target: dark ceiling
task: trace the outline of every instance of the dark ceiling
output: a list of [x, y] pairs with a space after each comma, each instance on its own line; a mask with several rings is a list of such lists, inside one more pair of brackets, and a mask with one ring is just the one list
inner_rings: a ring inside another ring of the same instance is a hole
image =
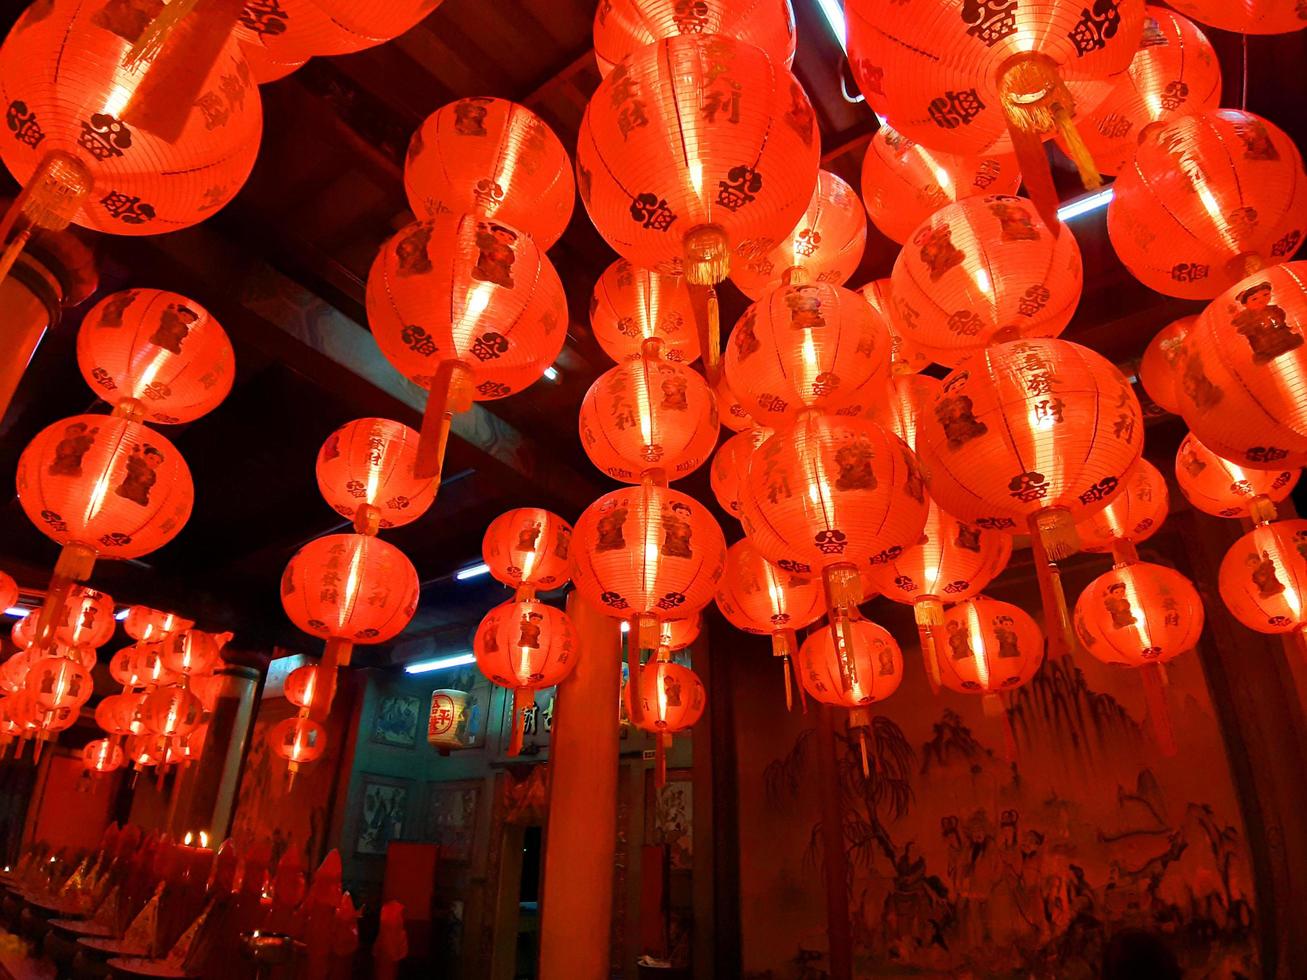
[[[212, 415], [167, 432], [192, 466], [197, 492], [195, 515], [175, 541], [141, 563], [101, 564], [94, 579], [122, 602], [154, 603], [199, 618], [204, 627], [233, 629], [244, 645], [314, 648], [286, 622], [277, 598], [277, 579], [288, 558], [304, 541], [342, 526], [317, 493], [313, 464], [318, 447], [335, 426], [372, 413], [417, 425], [423, 399], [384, 362], [367, 333], [362, 301], [367, 270], [381, 241], [409, 220], [399, 164], [411, 133], [428, 113], [459, 96], [493, 95], [525, 103], [548, 121], [570, 151], [587, 99], [600, 80], [590, 47], [594, 0], [445, 0], [425, 22], [390, 44], [346, 57], [315, 60], [285, 80], [263, 87], [265, 134], [258, 163], [245, 189], [230, 206], [199, 228], [156, 238], [96, 240], [103, 293], [130, 286], [172, 288], [205, 304], [226, 327], [236, 348], [239, 378], [229, 399]], [[503, 509], [530, 504], [551, 507], [570, 519], [610, 485], [585, 459], [576, 432], [576, 413], [587, 386], [609, 364], [591, 338], [585, 315], [593, 283], [614, 257], [591, 226], [578, 200], [571, 227], [550, 253], [567, 290], [572, 321], [557, 383], [541, 381], [523, 394], [477, 408], [451, 442], [448, 477], [428, 515], [386, 536], [411, 556], [427, 588], [409, 636], [433, 635], [438, 643], [461, 643], [501, 590], [485, 579], [454, 584], [452, 573], [477, 559], [482, 529]], [[1067, 335], [1124, 364], [1140, 356], [1154, 330], [1194, 308], [1138, 286], [1113, 257], [1100, 211], [1073, 222], [1085, 262], [1085, 294]], [[843, 54], [813, 0], [793, 0], [800, 33], [795, 70], [817, 109], [825, 146], [824, 165], [858, 188], [861, 156], [877, 121], [865, 105], [849, 103], [842, 93]], [[42, 344], [0, 429], [0, 476], [11, 489], [16, 460], [26, 442], [47, 423], [96, 404], [76, 369], [73, 351], [80, 310], [73, 310]], [[1281, 80], [1297, 76], [1307, 58], [1307, 33], [1249, 38], [1210, 31], [1225, 70], [1225, 105], [1240, 106], [1247, 72], [1247, 108], [1272, 119], [1301, 145], [1307, 145], [1307, 118]], [[9, 489], [5, 497], [3, 558], [27, 586], [38, 586], [57, 549], [28, 523]], [[888, 274], [898, 247], [872, 229], [854, 286]], [[1168, 416], [1150, 428], [1149, 455], [1164, 463], [1182, 434], [1179, 422]], [[1072, 169], [1053, 150], [1055, 175], [1064, 198], [1077, 194]], [[729, 285], [723, 292], [723, 322], [730, 323], [746, 303]], [[711, 500], [705, 468], [682, 485], [701, 499]], [[0, 29], [7, 32], [22, 4], [5, 4]], [[729, 537], [738, 536], [738, 524], [721, 516]]]

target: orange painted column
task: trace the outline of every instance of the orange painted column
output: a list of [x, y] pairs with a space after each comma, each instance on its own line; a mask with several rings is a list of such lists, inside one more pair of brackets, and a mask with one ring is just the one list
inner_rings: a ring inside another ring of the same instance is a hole
[[616, 841], [618, 760], [618, 720], [621, 667], [621, 636], [618, 621], [604, 616], [573, 592], [566, 606], [578, 633], [581, 655], [573, 674], [558, 686], [550, 750], [550, 783], [541, 913], [539, 980], [606, 980], [610, 973], [609, 954]]

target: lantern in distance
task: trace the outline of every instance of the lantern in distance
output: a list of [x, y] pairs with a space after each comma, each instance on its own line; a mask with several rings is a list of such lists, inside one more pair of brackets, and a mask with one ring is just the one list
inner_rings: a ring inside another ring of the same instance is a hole
[[1076, 631], [1086, 651], [1104, 663], [1134, 668], [1167, 662], [1196, 646], [1204, 624], [1203, 604], [1192, 583], [1180, 573], [1167, 567], [1147, 562], [1129, 562], [1119, 564], [1090, 583], [1078, 599], [1075, 610]]
[[963, 156], [928, 149], [900, 134], [887, 124], [882, 124], [872, 137], [863, 160], [861, 175], [862, 198], [870, 219], [884, 235], [900, 245], [906, 244], [914, 231], [936, 211], [948, 204], [965, 198], [986, 195], [1015, 195], [1021, 183], [1021, 175], [1014, 156], [1009, 153], [991, 153]]
[[1141, 456], [1129, 470], [1122, 481], [1123, 487], [1105, 507], [1078, 523], [1076, 529], [1082, 549], [1091, 552], [1110, 552], [1117, 562], [1138, 560], [1134, 546], [1150, 537], [1159, 529], [1169, 513], [1169, 492], [1164, 475], [1151, 463]]
[[454, 101], [434, 111], [412, 135], [404, 167], [404, 185], [411, 209], [422, 220], [449, 213], [474, 215], [492, 222], [502, 222], [533, 236], [541, 249], [547, 249], [561, 237], [571, 217], [576, 193], [571, 161], [557, 136], [532, 110], [503, 99], [477, 96]]
[[146, 732], [146, 725], [143, 713], [145, 694], [112, 694], [104, 697], [96, 706], [94, 713], [96, 723], [109, 734], [116, 737], [138, 735]]
[[892, 375], [913, 374], [922, 371], [931, 364], [930, 358], [919, 348], [903, 336], [894, 322], [891, 310], [891, 280], [887, 277], [866, 284], [858, 289], [885, 326], [890, 338], [890, 359]]
[[102, 738], [88, 742], [84, 747], [82, 753], [82, 762], [84, 770], [95, 777], [122, 768], [126, 759], [124, 751], [114, 740]]
[[0, 570], [0, 612], [15, 608], [20, 595], [18, 586], [13, 577]]
[[1213, 516], [1229, 518], [1251, 518], [1256, 524], [1275, 520], [1277, 504], [1287, 498], [1298, 483], [1300, 469], [1270, 470], [1246, 469], [1215, 454], [1190, 433], [1180, 444], [1175, 463], [1176, 480], [1184, 496], [1196, 509]]
[[31, 664], [39, 657], [39, 651], [29, 650], [20, 650], [0, 664], [0, 687], [6, 694], [14, 694], [23, 689]]
[[126, 758], [131, 761], [135, 771], [139, 772], [147, 767], [160, 765], [164, 763], [167, 746], [167, 740], [149, 733], [143, 733], [136, 735], [129, 736], [124, 743]]
[[100, 647], [111, 638], [116, 627], [114, 601], [108, 594], [85, 586], [74, 585], [69, 589], [67, 597], [57, 615], [49, 643], [69, 647], [83, 646]]
[[1223, 558], [1219, 573], [1219, 591], [1228, 609], [1242, 624], [1255, 631], [1269, 634], [1301, 632], [1307, 624], [1307, 520], [1293, 519], [1257, 525], [1233, 544]]
[[221, 660], [221, 648], [213, 634], [193, 629], [168, 634], [158, 645], [159, 654], [165, 669], [185, 680], [190, 677], [211, 673]]
[[308, 717], [297, 716], [284, 719], [272, 727], [267, 734], [268, 744], [276, 755], [287, 762], [287, 791], [292, 787], [296, 775], [303, 766], [319, 759], [327, 749], [327, 733], [322, 725]]
[[699, 357], [700, 347], [695, 318], [688, 288], [682, 276], [664, 274], [637, 267], [624, 259], [619, 259], [607, 268], [596, 283], [590, 305], [590, 323], [595, 339], [606, 354], [615, 361], [640, 358], [643, 353], [645, 340], [661, 341], [660, 355], [666, 360], [681, 363], [691, 363]]
[[731, 249], [743, 243], [778, 242], [795, 226], [810, 201], [817, 177], [820, 150], [815, 114], [798, 80], [763, 50], [729, 36], [688, 34], [663, 38], [633, 51], [604, 79], [590, 101], [580, 127], [576, 160], [580, 195], [597, 230], [616, 251], [633, 264], [661, 272], [683, 271], [691, 284], [710, 285], [727, 277]]
[[534, 704], [533, 691], [553, 686], [568, 676], [574, 668], [579, 651], [576, 633], [570, 618], [562, 610], [534, 600], [507, 602], [492, 609], [481, 622], [474, 637], [473, 649], [479, 669], [493, 684], [513, 690], [513, 728], [508, 751], [511, 756], [521, 754], [525, 712]]
[[1185, 299], [1210, 299], [1263, 267], [1286, 261], [1296, 252], [1307, 226], [1307, 178], [1300, 153], [1288, 135], [1266, 119], [1237, 109], [1215, 109], [1196, 114], [1179, 116], [1143, 132], [1132, 162], [1116, 179], [1106, 222], [1114, 251], [1135, 278], [1157, 292]]
[[828, 170], [819, 170], [816, 187], [806, 210], [791, 232], [774, 246], [770, 238], [761, 243], [745, 242], [737, 245], [731, 265], [731, 279], [745, 295], [756, 301], [772, 286], [792, 282], [819, 282], [841, 285], [858, 269], [866, 242], [866, 215], [853, 189], [838, 176]]
[[454, 749], [463, 749], [471, 746], [478, 734], [476, 720], [480, 715], [470, 710], [470, 697], [467, 691], [451, 689], [437, 689], [432, 692], [428, 721], [427, 740], [442, 756]]
[[78, 366], [88, 385], [120, 414], [162, 424], [190, 422], [216, 408], [231, 390], [235, 372], [234, 352], [225, 331], [203, 306], [180, 294], [158, 289], [132, 289], [108, 295], [88, 312], [78, 332], [77, 348]]
[[687, 730], [700, 720], [706, 704], [706, 693], [702, 682], [691, 668], [667, 660], [657, 659], [637, 668], [624, 688], [623, 694], [627, 715], [637, 727], [655, 735], [655, 786], [661, 788], [666, 782], [666, 747], [673, 733]]
[[307, 664], [297, 668], [287, 676], [284, 685], [284, 695], [289, 702], [305, 713], [312, 709], [319, 686], [319, 666], [315, 664]]
[[940, 655], [940, 672], [942, 685], [955, 692], [984, 695], [987, 714], [996, 714], [1002, 707], [996, 695], [1023, 685], [1035, 675], [1044, 659], [1044, 638], [1037, 623], [1020, 607], [980, 595], [951, 607], [945, 613], [944, 635], [945, 643]]
[[202, 722], [203, 706], [198, 698], [184, 687], [160, 687], [144, 695], [141, 704], [141, 717], [148, 732], [169, 738], [188, 734]]
[[541, 247], [528, 235], [502, 223], [470, 215], [444, 214], [403, 228], [380, 248], [369, 273], [366, 293], [367, 319], [382, 353], [403, 375], [430, 392], [424, 418], [415, 473], [423, 477], [437, 476], [453, 415], [469, 409], [472, 401], [504, 398], [534, 383], [555, 360], [566, 337], [567, 307], [561, 281]]
[[319, 490], [327, 503], [341, 515], [354, 521], [355, 530], [360, 533], [370, 533], [411, 523], [430, 509], [437, 487], [433, 478], [416, 476], [418, 434], [403, 424], [380, 418], [364, 418], [347, 423], [336, 430], [325, 441], [318, 454], [315, 468]]
[[89, 700], [93, 693], [93, 682], [90, 672], [78, 662], [60, 656], [47, 656], [33, 661], [29, 669], [23, 687], [32, 694], [40, 707], [48, 712], [68, 705], [78, 710]]
[[756, 448], [770, 437], [774, 430], [759, 426], [755, 426], [732, 436], [724, 442], [714, 455], [710, 470], [710, 486], [720, 506], [733, 517], [739, 518], [742, 506], [741, 499], [743, 481], [747, 474], [748, 462]]
[[611, 478], [628, 483], [639, 482], [647, 472], [664, 481], [684, 478], [706, 462], [716, 446], [720, 427], [715, 397], [704, 378], [689, 367], [660, 359], [656, 352], [656, 342], [650, 342], [650, 349], [639, 359], [622, 362], [600, 375], [585, 394], [579, 413], [579, 430], [583, 448], [593, 464]]
[[121, 675], [129, 680], [122, 681], [127, 686], [135, 688], [140, 687], [167, 686], [176, 682], [179, 677], [164, 665], [160, 643], [137, 642], [134, 646], [127, 648], [128, 657], [121, 667]]
[[499, 515], [488, 526], [482, 542], [482, 558], [495, 580], [516, 590], [517, 600], [533, 599], [538, 588], [548, 591], [565, 586], [570, 576], [570, 552], [573, 535], [573, 527], [556, 514], [541, 508], [516, 508]]
[[1307, 261], [1273, 266], [1238, 282], [1210, 304], [1186, 335], [1180, 356], [1182, 363], [1178, 393], [1180, 413], [1196, 437], [1210, 450], [1244, 468], [1275, 471], [1307, 465], [1307, 349], [1304, 345], [1304, 332], [1307, 328]]
[[837, 414], [858, 415], [876, 394], [888, 375], [890, 350], [888, 331], [863, 298], [853, 291], [821, 282], [775, 286], [744, 312], [731, 335], [725, 358], [725, 370], [730, 387], [758, 423], [770, 426], [809, 410]]
[[601, 75], [606, 76], [628, 55], [660, 39], [682, 35], [716, 34], [728, 36], [761, 48], [777, 66], [790, 69], [796, 52], [796, 35], [794, 13], [789, 0], [741, 3], [736, 0], [701, 0], [688, 4], [674, 0], [605, 0], [597, 6], [594, 25], [594, 53]]
[[138, 641], [157, 642], [169, 633], [189, 629], [194, 626], [194, 622], [180, 617], [173, 613], [154, 609], [140, 604], [129, 607], [123, 625], [128, 635]]
[[673, 653], [687, 648], [699, 638], [702, 626], [702, 616], [697, 614], [693, 617], [680, 620], [664, 620], [659, 623], [659, 639], [657, 654], [660, 659], [666, 659]]
[[937, 210], [915, 230], [893, 265], [891, 299], [892, 315], [898, 330], [917, 349], [936, 362], [952, 366], [971, 353], [990, 344], [1026, 337], [1059, 336], [1074, 315], [1084, 285], [1081, 255], [1074, 235], [1059, 222], [1059, 233], [1051, 233], [1029, 199], [992, 195], [965, 199]]
[[1171, 5], [1189, 17], [1206, 25], [1234, 33], [1260, 35], [1296, 32], [1307, 24], [1301, 6], [1281, 0], [1242, 0], [1233, 4], [1223, 0], [1176, 0]]
[[1174, 321], [1158, 331], [1145, 349], [1138, 371], [1139, 380], [1149, 397], [1160, 409], [1173, 414], [1180, 414], [1180, 397], [1177, 391], [1184, 353], [1184, 338], [1197, 320], [1197, 316], [1187, 316]]
[[796, 630], [812, 625], [823, 613], [826, 606], [820, 581], [784, 571], [768, 562], [745, 537], [734, 543], [727, 551], [725, 571], [715, 597], [718, 608], [732, 625], [746, 632], [771, 636], [773, 655], [781, 659], [784, 671], [787, 711], [792, 703], [792, 660], [798, 649]]
[[21, 650], [25, 650], [31, 647], [36, 637], [36, 628], [38, 624], [40, 615], [40, 607], [29, 611], [16, 622], [11, 629], [11, 638], [14, 644]]

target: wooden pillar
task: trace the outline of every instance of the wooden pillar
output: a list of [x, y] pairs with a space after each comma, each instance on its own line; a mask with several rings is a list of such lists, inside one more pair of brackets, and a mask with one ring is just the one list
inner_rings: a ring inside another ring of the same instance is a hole
[[540, 980], [607, 980], [610, 972], [609, 943], [613, 898], [613, 864], [616, 842], [618, 758], [618, 718], [621, 656], [619, 622], [601, 614], [573, 591], [566, 606], [580, 640], [581, 655], [573, 674], [558, 686], [555, 720], [550, 749], [550, 786], [541, 911]]
[[227, 664], [214, 673], [223, 679], [210, 720], [202, 757], [184, 772], [174, 790], [180, 797], [169, 829], [175, 836], [204, 829], [214, 847], [226, 837], [230, 824], [246, 747], [254, 717], [255, 697], [260, 678], [259, 671], [249, 666]]
[[817, 733], [818, 778], [820, 783], [822, 850], [823, 873], [826, 895], [830, 980], [852, 980], [852, 938], [848, 899], [847, 857], [844, 849], [843, 818], [834, 732], [836, 723], [842, 723], [845, 712], [839, 711], [838, 722], [836, 715], [838, 709], [823, 704], [819, 710]]

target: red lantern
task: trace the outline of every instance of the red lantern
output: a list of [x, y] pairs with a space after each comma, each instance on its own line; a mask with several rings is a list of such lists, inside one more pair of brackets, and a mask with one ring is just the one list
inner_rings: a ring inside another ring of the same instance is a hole
[[1109, 95], [1080, 122], [1078, 129], [1100, 172], [1116, 175], [1127, 169], [1145, 129], [1152, 124], [1164, 123], [1174, 117], [1219, 108], [1221, 91], [1221, 70], [1210, 41], [1198, 27], [1184, 17], [1164, 7], [1150, 5], [1145, 8], [1143, 39], [1127, 71], [1118, 77]]
[[725, 375], [721, 374], [713, 384], [718, 406], [720, 420], [723, 425], [736, 433], [755, 427], [755, 422], [748, 410], [731, 389]]
[[0, 686], [7, 694], [14, 694], [23, 689], [31, 665], [39, 655], [39, 651], [25, 650], [20, 650], [5, 661], [0, 667]]
[[911, 341], [904, 337], [895, 323], [891, 313], [891, 281], [888, 277], [863, 285], [859, 290], [885, 326], [890, 337], [891, 374], [895, 375], [916, 373], [922, 371], [932, 363], [929, 357]]
[[1228, 609], [1239, 621], [1252, 630], [1269, 634], [1299, 632], [1307, 625], [1307, 520], [1295, 519], [1258, 525], [1234, 543], [1222, 560], [1219, 575], [1219, 591]]
[[438, 7], [442, 0], [278, 0], [274, 3], [247, 3], [242, 12], [236, 34], [245, 50], [257, 50], [273, 64], [298, 64], [312, 56], [346, 54], [382, 44], [406, 32]]
[[[0, 47], [0, 103], [10, 108], [9, 138], [0, 141], [0, 156], [18, 182], [31, 185], [43, 204], [80, 206], [71, 217], [76, 223], [100, 231], [123, 235], [160, 234], [197, 224], [224, 206], [241, 188], [256, 158], [262, 131], [261, 100], [234, 39], [225, 42], [182, 119], [166, 121], [155, 102], [168, 100], [149, 69], [135, 71], [123, 66], [129, 52], [151, 20], [150, 8], [119, 4], [92, 5], [62, 0], [28, 8]], [[61, 161], [47, 190], [52, 157]]]
[[168, 746], [167, 740], [148, 733], [128, 737], [124, 746], [127, 759], [131, 761], [134, 769], [138, 772], [147, 767], [164, 764]]
[[1250, 518], [1258, 523], [1274, 520], [1276, 515], [1275, 505], [1287, 498], [1298, 483], [1300, 471], [1296, 469], [1272, 470], [1245, 469], [1215, 454], [1190, 433], [1183, 440], [1177, 453], [1175, 468], [1176, 480], [1184, 496], [1196, 509], [1214, 516], [1229, 518]]
[[1162, 409], [1173, 414], [1180, 414], [1180, 396], [1177, 390], [1184, 352], [1184, 338], [1197, 320], [1197, 316], [1187, 316], [1174, 321], [1156, 333], [1145, 349], [1139, 368], [1139, 379], [1149, 397]]
[[193, 629], [168, 634], [158, 645], [160, 656], [165, 668], [173, 674], [183, 678], [211, 673], [221, 660], [221, 647], [213, 634]]
[[164, 664], [159, 643], [139, 642], [133, 646], [126, 649], [127, 656], [121, 664], [118, 679], [127, 687], [138, 688], [169, 685], [178, 681], [178, 676], [168, 669]]
[[539, 508], [518, 508], [499, 515], [487, 528], [482, 543], [482, 557], [495, 580], [516, 590], [518, 601], [533, 598], [537, 589], [548, 591], [565, 586], [570, 576], [570, 551], [573, 534], [572, 526], [552, 512]]
[[14, 608], [19, 598], [19, 590], [16, 582], [9, 574], [0, 571], [0, 612]]
[[506, 602], [494, 608], [483, 618], [474, 637], [473, 648], [478, 667], [491, 683], [513, 690], [513, 729], [508, 751], [510, 755], [519, 755], [522, 745], [524, 713], [534, 703], [532, 691], [556, 685], [572, 672], [580, 651], [574, 627], [569, 617], [561, 610], [534, 600]]
[[1242, 467], [1275, 471], [1307, 465], [1307, 349], [1304, 345], [1304, 330], [1307, 326], [1307, 262], [1293, 262], [1268, 268], [1237, 283], [1210, 304], [1187, 334], [1180, 355], [1179, 410], [1191, 430], [1212, 451]]
[[666, 778], [665, 752], [672, 733], [688, 730], [699, 721], [706, 705], [706, 693], [702, 682], [690, 668], [674, 662], [659, 659], [636, 668], [622, 691], [627, 715], [639, 729], [655, 734], [655, 785], [661, 789]]
[[739, 518], [742, 506], [742, 487], [747, 474], [749, 461], [756, 449], [771, 436], [773, 429], [756, 426], [735, 434], [725, 441], [715, 454], [710, 469], [710, 485], [718, 504], [733, 517]]
[[184, 687], [160, 687], [145, 695], [141, 704], [141, 715], [147, 731], [160, 736], [171, 738], [188, 734], [201, 724], [204, 709], [198, 697]]
[[590, 322], [595, 339], [606, 354], [615, 361], [640, 358], [643, 354], [646, 340], [660, 340], [659, 354], [666, 360], [681, 363], [691, 363], [699, 357], [700, 345], [689, 290], [680, 275], [666, 275], [636, 267], [622, 258], [607, 268], [596, 283], [590, 305]]
[[894, 323], [910, 343], [934, 361], [955, 366], [964, 357], [994, 342], [1059, 335], [1070, 321], [1080, 299], [1083, 282], [1081, 255], [1074, 235], [1059, 225], [1062, 234], [1049, 233], [1032, 202], [1017, 197], [990, 196], [965, 199], [940, 209], [919, 226], [894, 263], [891, 294]]
[[866, 411], [865, 416], [900, 438], [911, 449], [915, 451], [920, 416], [931, 413], [934, 403], [943, 388], [941, 382], [935, 378], [912, 374], [893, 376], [879, 398]]
[[940, 650], [940, 675], [943, 686], [960, 693], [985, 695], [987, 710], [992, 713], [1000, 708], [994, 695], [1012, 690], [1028, 682], [1039, 669], [1044, 657], [1044, 638], [1036, 622], [1023, 610], [1012, 604], [980, 596], [950, 607], [945, 613], [944, 642]]
[[815, 114], [798, 80], [759, 48], [724, 35], [688, 35], [667, 37], [632, 51], [602, 82], [587, 107], [577, 140], [577, 170], [580, 195], [598, 231], [615, 250], [634, 265], [670, 273], [682, 270], [692, 284], [708, 285], [723, 280], [729, 270], [730, 250], [745, 243], [777, 243], [799, 221], [815, 187], [820, 153]]
[[848, 184], [830, 171], [819, 170], [816, 188], [806, 210], [792, 230], [778, 245], [766, 249], [756, 242], [739, 245], [732, 263], [731, 281], [753, 300], [761, 299], [771, 287], [792, 281], [843, 284], [859, 267], [866, 241], [866, 216], [856, 194]]
[[1075, 612], [1076, 631], [1085, 649], [1103, 663], [1132, 667], [1165, 663], [1196, 646], [1204, 621], [1203, 604], [1192, 583], [1180, 573], [1167, 567], [1146, 562], [1121, 563], [1089, 583], [1077, 602]]
[[171, 612], [166, 612], [139, 605], [129, 607], [123, 626], [128, 635], [136, 640], [157, 642], [169, 633], [188, 629], [195, 625], [193, 621], [184, 619]]
[[659, 474], [666, 480], [681, 479], [706, 462], [716, 446], [720, 427], [714, 395], [702, 376], [686, 366], [662, 360], [651, 352], [637, 360], [624, 361], [600, 375], [585, 395], [579, 412], [579, 429], [583, 448], [594, 465], [607, 475], [622, 482], [638, 483], [644, 473]]
[[284, 719], [272, 727], [267, 734], [268, 744], [276, 755], [287, 762], [288, 776], [288, 788], [301, 767], [318, 760], [327, 748], [327, 736], [325, 728], [317, 722], [307, 717], [298, 716]]
[[70, 590], [54, 626], [53, 642], [67, 647], [86, 646], [98, 648], [110, 640], [116, 628], [114, 600], [107, 594], [91, 588], [75, 585]]
[[125, 764], [126, 758], [122, 748], [113, 740], [102, 738], [87, 743], [83, 748], [82, 761], [84, 769], [92, 775], [99, 775], [122, 768]]
[[773, 655], [781, 659], [784, 667], [787, 709], [791, 702], [791, 659], [797, 652], [796, 630], [809, 626], [821, 616], [826, 606], [820, 581], [786, 572], [767, 562], [747, 538], [736, 542], [728, 549], [724, 574], [715, 597], [718, 608], [732, 625], [746, 632], [771, 636]]
[[33, 661], [28, 671], [24, 686], [27, 691], [31, 692], [42, 709], [49, 711], [68, 706], [78, 709], [88, 701], [94, 692], [93, 683], [90, 672], [78, 662], [60, 656], [48, 656]]
[[1078, 523], [1076, 529], [1082, 549], [1091, 552], [1111, 552], [1117, 562], [1138, 560], [1133, 547], [1150, 537], [1161, 527], [1169, 512], [1169, 493], [1165, 477], [1153, 464], [1141, 457], [1129, 470], [1122, 481], [1123, 487], [1107, 506]]
[[369, 324], [383, 354], [406, 377], [429, 391], [416, 472], [423, 476], [437, 475], [452, 415], [468, 409], [472, 401], [505, 398], [537, 381], [556, 358], [566, 337], [567, 309], [562, 284], [541, 247], [531, 237], [501, 223], [472, 216], [448, 214], [407, 226], [382, 246], [369, 273], [366, 299]]
[[670, 654], [687, 648], [697, 640], [701, 632], [702, 624], [702, 616], [697, 614], [693, 617], [681, 620], [664, 620], [659, 625], [658, 657], [666, 660]]
[[[864, 619], [853, 620], [853, 642], [850, 648], [840, 653], [829, 630], [816, 630], [808, 636], [800, 650], [800, 676], [806, 692], [821, 703], [844, 708], [863, 708], [889, 697], [898, 689], [904, 671], [901, 650], [891, 634], [881, 626]], [[841, 680], [847, 671], [847, 681]]]
[[295, 669], [287, 676], [284, 685], [284, 695], [289, 702], [299, 708], [308, 711], [312, 709], [319, 689], [319, 666], [315, 664], [308, 664]]
[[14, 644], [21, 650], [29, 649], [36, 637], [36, 628], [39, 621], [40, 611], [39, 607], [28, 612], [14, 624], [11, 630], [11, 638]]
[[514, 227], [533, 236], [541, 249], [547, 249], [561, 237], [571, 217], [575, 195], [571, 161], [555, 133], [530, 109], [504, 99], [476, 96], [449, 103], [429, 115], [411, 139], [404, 168], [405, 189], [412, 211], [421, 219], [433, 219], [443, 214], [468, 214]]
[[1151, 289], [1185, 299], [1210, 299], [1262, 267], [1285, 261], [1294, 254], [1307, 227], [1307, 174], [1297, 147], [1283, 131], [1260, 116], [1234, 109], [1218, 109], [1176, 118], [1143, 132], [1131, 165], [1117, 177], [1107, 223], [1112, 246], [1131, 274]]
[[725, 35], [759, 47], [779, 66], [789, 69], [795, 56], [796, 38], [794, 15], [789, 0], [767, 0], [763, 2], [732, 0], [696, 0], [692, 4], [676, 0], [606, 0], [598, 5], [594, 25], [594, 51], [601, 75], [606, 76], [627, 56], [660, 39], [690, 34]]
[[842, 414], [857, 414], [872, 400], [889, 373], [889, 336], [882, 322], [859, 294], [841, 287], [818, 283], [776, 286], [745, 311], [731, 335], [724, 365], [730, 387], [759, 423], [771, 425], [775, 420], [792, 419], [806, 410]]
[[104, 731], [113, 736], [129, 736], [142, 734], [147, 730], [143, 712], [145, 695], [110, 694], [104, 697], [97, 705], [94, 713], [95, 721]]
[[345, 424], [330, 435], [318, 453], [316, 468], [318, 487], [326, 502], [343, 516], [352, 520], [358, 533], [375, 533], [378, 528], [391, 528], [408, 524], [423, 515], [432, 504], [437, 489], [432, 478], [416, 476], [418, 434], [405, 425], [382, 418], [364, 418]]
[[1295, 32], [1304, 28], [1305, 22], [1302, 8], [1298, 4], [1279, 0], [1242, 0], [1232, 3], [1227, 0], [1174, 0], [1171, 6], [1197, 21], [1215, 28], [1236, 33], [1257, 35]]
[[235, 377], [234, 353], [225, 331], [203, 306], [177, 293], [154, 289], [133, 289], [109, 295], [89, 311], [78, 332], [77, 351], [79, 368], [88, 385], [121, 413], [157, 423], [179, 423], [192, 421], [217, 407], [229, 393]]
[[989, 195], [1015, 195], [1021, 183], [1021, 174], [1012, 154], [990, 154], [963, 156], [928, 149], [896, 132], [890, 125], [884, 123], [873, 135], [863, 160], [861, 182], [863, 201], [872, 221], [885, 236], [902, 245], [936, 211], [948, 204], [965, 198]]

